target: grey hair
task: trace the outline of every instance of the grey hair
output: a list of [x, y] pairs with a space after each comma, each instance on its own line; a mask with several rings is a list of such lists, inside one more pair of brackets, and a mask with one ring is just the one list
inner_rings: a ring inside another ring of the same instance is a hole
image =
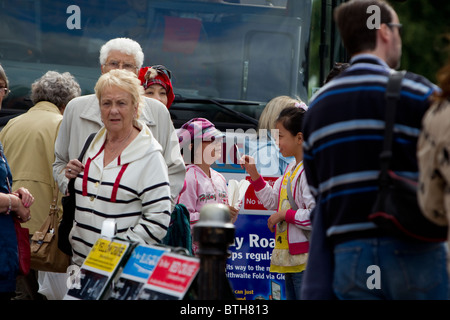
[[70, 100], [81, 95], [81, 89], [78, 83], [72, 75], [68, 72], [66, 72], [61, 74], [55, 71], [49, 71], [32, 84], [31, 101], [35, 104], [41, 101], [48, 101], [54, 104], [59, 108], [65, 107]]
[[139, 43], [131, 39], [127, 38], [117, 38], [110, 40], [101, 47], [99, 60], [101, 65], [105, 65], [107, 58], [111, 51], [119, 51], [126, 54], [134, 56], [135, 62], [138, 69], [142, 67], [144, 58], [144, 54], [141, 47]]

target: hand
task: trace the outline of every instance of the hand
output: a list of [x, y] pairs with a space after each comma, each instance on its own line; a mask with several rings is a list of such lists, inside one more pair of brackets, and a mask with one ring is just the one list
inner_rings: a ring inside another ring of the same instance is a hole
[[285, 210], [281, 210], [283, 211], [276, 212], [269, 217], [267, 225], [271, 232], [275, 232], [275, 226], [280, 222], [285, 220], [286, 212]]
[[20, 198], [18, 193], [12, 193], [9, 195], [11, 198], [11, 204], [12, 210], [17, 216], [20, 222], [23, 223], [28, 221], [31, 219], [30, 210], [29, 208], [24, 206], [23, 202]]
[[20, 199], [22, 203], [25, 208], [29, 208], [34, 202], [34, 198], [28, 189], [22, 187], [12, 193], [14, 195]]
[[241, 166], [243, 168], [246, 170], [252, 180], [253, 181], [258, 180], [260, 176], [257, 170], [255, 163], [255, 159], [252, 157], [248, 155], [243, 155], [240, 160]]
[[72, 159], [74, 160], [70, 160], [65, 169], [65, 176], [69, 179], [71, 179], [77, 177], [80, 172], [84, 170], [84, 164], [83, 164], [77, 159]]
[[231, 218], [231, 222], [234, 223], [237, 219], [239, 211], [239, 209], [237, 209], [234, 207], [230, 205], [228, 205], [230, 212]]

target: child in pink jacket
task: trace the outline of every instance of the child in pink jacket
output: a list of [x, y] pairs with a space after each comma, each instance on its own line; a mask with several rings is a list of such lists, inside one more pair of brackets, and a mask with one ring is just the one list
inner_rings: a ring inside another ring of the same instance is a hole
[[[210, 167], [221, 155], [221, 151], [222, 141], [224, 134], [215, 128], [211, 122], [203, 118], [194, 118], [183, 125], [178, 132], [178, 136], [183, 156], [186, 164], [186, 168], [185, 185], [178, 198], [178, 203], [185, 205], [190, 213], [191, 230], [193, 230], [193, 226], [199, 221], [201, 208], [208, 203], [220, 203], [228, 205], [228, 200], [227, 183], [224, 176]], [[237, 210], [230, 206], [229, 207], [233, 222], [237, 216]], [[198, 247], [196, 243], [193, 244], [193, 252], [196, 253]]]

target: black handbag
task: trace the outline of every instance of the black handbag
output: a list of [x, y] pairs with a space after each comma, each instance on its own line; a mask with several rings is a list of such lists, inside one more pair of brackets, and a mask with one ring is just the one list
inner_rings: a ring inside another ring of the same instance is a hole
[[[69, 234], [73, 226], [76, 202], [75, 201], [74, 178], [69, 180], [67, 190], [69, 195], [62, 197], [61, 201], [63, 210], [63, 214], [58, 229], [58, 248], [67, 255], [72, 256], [72, 247], [69, 240]], [[77, 160], [82, 161], [85, 153], [96, 133], [92, 133], [87, 139], [79, 157]]]
[[417, 198], [417, 182], [411, 180], [397, 175], [389, 169], [392, 152], [393, 131], [397, 102], [400, 97], [401, 83], [406, 71], [391, 73], [386, 91], [386, 97], [387, 101], [386, 110], [386, 123], [384, 145], [383, 150], [380, 155], [380, 172], [378, 180], [379, 184], [378, 194], [375, 202], [372, 208], [372, 212], [369, 216], [369, 220], [373, 221], [379, 227], [383, 230], [392, 235], [407, 239], [413, 239], [428, 242], [441, 242], [447, 240], [447, 226], [440, 226], [427, 219], [423, 214], [419, 206]]

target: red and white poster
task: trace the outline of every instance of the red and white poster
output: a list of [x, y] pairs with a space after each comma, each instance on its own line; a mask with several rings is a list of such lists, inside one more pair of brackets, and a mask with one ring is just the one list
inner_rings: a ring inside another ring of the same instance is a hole
[[153, 271], [140, 295], [139, 299], [148, 300], [173, 300], [182, 299], [188, 290], [191, 284], [195, 278], [200, 268], [200, 260], [196, 258], [168, 253], [166, 253], [161, 257]]
[[[244, 209], [247, 210], [266, 210], [263, 205], [262, 203], [257, 197], [255, 193], [254, 189], [252, 185], [250, 185], [247, 190], [244, 199]], [[279, 177], [264, 177], [264, 179], [269, 185], [273, 186], [273, 185], [278, 178]], [[250, 176], [246, 176], [245, 179], [249, 181], [251, 181]]]

